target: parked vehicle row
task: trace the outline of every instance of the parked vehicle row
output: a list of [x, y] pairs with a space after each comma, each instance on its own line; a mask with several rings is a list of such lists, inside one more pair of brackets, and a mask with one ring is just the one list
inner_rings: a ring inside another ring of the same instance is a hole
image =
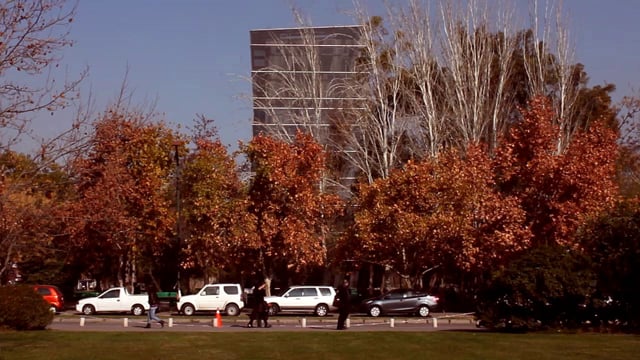
[[[219, 311], [229, 316], [238, 316], [247, 304], [247, 296], [239, 283], [221, 283], [219, 284], [207, 284], [192, 295], [181, 296], [178, 292], [177, 298], [173, 301], [179, 313], [189, 317], [199, 312], [212, 312]], [[424, 292], [407, 289], [397, 289], [360, 301], [359, 296], [355, 296], [352, 311], [364, 313], [373, 317], [396, 314], [404, 314], [428, 317], [438, 306], [439, 298]], [[334, 304], [336, 289], [331, 286], [300, 285], [290, 287], [276, 295], [265, 297], [268, 307], [270, 316], [286, 313], [309, 313], [322, 317], [337, 310]], [[130, 294], [125, 287], [114, 287], [103, 292], [97, 296], [80, 299], [75, 307], [76, 311], [86, 315], [101, 313], [130, 313], [137, 316], [145, 314], [149, 307], [147, 294]], [[57, 287], [49, 285], [34, 285], [34, 289], [50, 304], [52, 311], [58, 312], [64, 310], [64, 297]]]
[[[424, 292], [407, 289], [396, 289], [372, 298], [366, 299], [355, 306], [353, 310], [363, 312], [372, 317], [377, 317], [382, 315], [401, 314], [415, 315], [423, 317], [429, 316], [438, 306], [439, 298], [428, 294]], [[265, 297], [265, 301], [269, 304], [269, 315], [276, 315], [281, 312], [296, 312], [300, 313], [311, 312], [318, 316], [324, 316], [337, 309], [332, 305], [336, 294], [335, 288], [328, 286], [292, 286], [278, 296]]]

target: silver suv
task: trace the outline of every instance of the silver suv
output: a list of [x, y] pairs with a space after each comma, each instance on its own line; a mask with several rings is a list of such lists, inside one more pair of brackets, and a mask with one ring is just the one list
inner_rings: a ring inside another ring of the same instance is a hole
[[334, 288], [330, 286], [315, 286], [305, 285], [303, 286], [293, 286], [289, 288], [279, 296], [271, 296], [265, 297], [265, 301], [269, 304], [269, 315], [275, 315], [280, 312], [311, 312], [321, 317], [327, 315], [330, 311], [334, 310], [333, 301], [336, 293]]

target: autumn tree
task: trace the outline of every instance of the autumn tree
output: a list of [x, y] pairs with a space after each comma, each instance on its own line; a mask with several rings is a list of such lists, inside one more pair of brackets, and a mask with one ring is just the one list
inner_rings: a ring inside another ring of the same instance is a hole
[[529, 108], [522, 110], [524, 120], [515, 126], [501, 144], [497, 152], [495, 169], [498, 185], [504, 194], [518, 198], [527, 218], [526, 222], [533, 234], [533, 245], [548, 244], [555, 244], [572, 247], [576, 245], [574, 237], [576, 229], [587, 220], [613, 205], [617, 199], [618, 193], [615, 175], [618, 150], [617, 133], [601, 122], [594, 122], [588, 129], [575, 132], [572, 142], [560, 153], [557, 152], [558, 137], [562, 134], [560, 127], [554, 120], [558, 117], [551, 103], [545, 98], [539, 97], [530, 102]]
[[68, 231], [76, 250], [76, 259], [90, 273], [97, 277], [129, 285], [137, 282], [138, 274], [151, 275], [163, 267], [159, 262], [165, 250], [170, 249], [176, 216], [173, 210], [173, 200], [169, 195], [171, 172], [175, 169], [171, 155], [173, 143], [180, 138], [162, 123], [148, 123], [144, 114], [133, 112], [123, 112], [117, 107], [106, 112], [96, 123], [90, 151], [75, 160], [73, 164], [76, 197], [69, 205], [67, 220]]
[[194, 140], [195, 148], [185, 157], [180, 167], [179, 180], [181, 203], [180, 225], [181, 229], [181, 249], [184, 253], [183, 265], [191, 274], [203, 276], [206, 282], [219, 281], [225, 270], [241, 268], [244, 259], [245, 243], [255, 235], [255, 223], [247, 210], [245, 187], [240, 179], [235, 160], [221, 142], [211, 120], [200, 116], [196, 122]]
[[[39, 1], [13, 0], [0, 3], [0, 150], [7, 159], [16, 155], [12, 149], [21, 142], [35, 142], [37, 154], [21, 157], [30, 166], [15, 166], [4, 163], [0, 173], [0, 207], [8, 210], [4, 214], [12, 217], [13, 224], [30, 223], [37, 217], [33, 214], [49, 215], [41, 218], [51, 219], [52, 212], [46, 209], [50, 205], [55, 205], [56, 201], [44, 198], [34, 189], [41, 188], [42, 176], [60, 170], [56, 161], [85, 145], [82, 126], [86, 120], [83, 111], [78, 111], [69, 129], [62, 131], [51, 138], [39, 140], [33, 131], [32, 122], [37, 114], [52, 113], [68, 106], [75, 97], [75, 89], [87, 72], [82, 73], [74, 80], [56, 81], [55, 70], [60, 64], [62, 51], [73, 43], [68, 38], [69, 29], [75, 13], [75, 4], [62, 0], [43, 0]], [[22, 227], [22, 234], [15, 233], [18, 228], [11, 230], [12, 235], [3, 237], [2, 265], [0, 269], [0, 275], [6, 272], [8, 265], [22, 258], [24, 254], [25, 243], [12, 242], [31, 238], [33, 248], [41, 248], [40, 240], [45, 241], [51, 238], [40, 233], [37, 237], [32, 233], [37, 227], [44, 232], [45, 226], [35, 227]], [[19, 207], [15, 208], [17, 199], [22, 199]]]
[[519, 208], [518, 199], [500, 194], [495, 186], [490, 158], [481, 147], [471, 147], [466, 155], [454, 150], [445, 151], [440, 157], [416, 162], [409, 162], [401, 169], [394, 170], [388, 179], [378, 179], [372, 184], [362, 184], [355, 205], [355, 221], [352, 233], [342, 242], [342, 256], [359, 261], [376, 263], [394, 271], [403, 278], [403, 287], [422, 285], [422, 276], [426, 270], [442, 265], [449, 270], [483, 271], [504, 262], [507, 256], [528, 247], [530, 235], [524, 223], [524, 212]]
[[324, 220], [339, 212], [339, 203], [337, 197], [320, 192], [320, 182], [325, 163], [325, 155], [320, 145], [308, 134], [298, 133], [293, 143], [287, 143], [262, 135], [253, 138], [250, 143], [241, 147], [252, 167], [253, 175], [248, 188], [249, 212], [255, 217], [256, 239], [246, 244], [253, 252], [256, 263], [256, 270], [270, 280], [277, 275], [286, 276], [287, 271], [303, 271], [314, 265], [326, 264], [328, 232]]
[[618, 182], [621, 189], [621, 194], [629, 199], [640, 196], [640, 97], [636, 93], [635, 95], [626, 96], [617, 104], [620, 136], [620, 155], [618, 163]]
[[[68, 37], [71, 23], [75, 14], [75, 4], [65, 0], [12, 0], [0, 3], [0, 149], [7, 149], [29, 135], [32, 117], [40, 111], [53, 112], [68, 105], [70, 100], [75, 97], [75, 89], [86, 73], [80, 74], [77, 79], [58, 83], [51, 75], [60, 63], [62, 51], [73, 44]], [[42, 150], [54, 151], [53, 143], [45, 142]]]
[[[13, 265], [19, 265], [20, 270], [29, 279], [39, 279], [41, 270], [48, 267], [59, 271], [64, 264], [58, 260], [64, 253], [58, 252], [55, 244], [56, 236], [59, 232], [57, 210], [68, 194], [66, 175], [59, 166], [53, 165], [46, 168], [26, 155], [5, 150], [0, 156], [0, 283], [4, 284], [9, 279], [8, 275]], [[44, 280], [50, 280], [57, 275], [55, 270]], [[24, 177], [30, 180], [26, 183]]]

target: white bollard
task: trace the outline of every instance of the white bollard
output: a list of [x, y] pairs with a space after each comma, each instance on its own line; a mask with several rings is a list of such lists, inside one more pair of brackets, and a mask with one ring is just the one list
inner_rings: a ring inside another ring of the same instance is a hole
[[168, 327], [171, 327], [169, 328], [173, 327], [173, 318], [169, 318], [168, 325]]
[[304, 328], [306, 328], [306, 318], [302, 318], [301, 322], [301, 326]]
[[350, 328], [351, 327], [350, 324], [350, 318], [348, 318], [347, 317], [346, 322], [345, 324], [346, 328]]
[[395, 320], [396, 319], [392, 318], [390, 320], [390, 327], [393, 328], [395, 327]]
[[126, 327], [124, 328], [128, 327], [128, 318], [124, 318], [123, 321], [123, 327]]
[[80, 319], [80, 326], [83, 327], [85, 326], [85, 319], [86, 318], [82, 317]]
[[433, 327], [436, 328], [438, 327], [438, 320], [437, 318], [433, 318]]
[[213, 321], [213, 327], [216, 328], [218, 327], [218, 322], [217, 318], [214, 318]]

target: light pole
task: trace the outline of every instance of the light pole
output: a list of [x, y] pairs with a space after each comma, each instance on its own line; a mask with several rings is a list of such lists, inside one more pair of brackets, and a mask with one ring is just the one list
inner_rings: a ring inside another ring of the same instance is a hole
[[177, 255], [176, 253], [177, 261], [177, 278], [176, 285], [179, 292], [180, 286], [181, 254], [181, 208], [180, 185], [180, 167], [179, 150], [180, 142], [173, 142], [174, 150], [174, 155], [176, 167], [175, 170], [175, 184], [176, 218], [176, 241]]

